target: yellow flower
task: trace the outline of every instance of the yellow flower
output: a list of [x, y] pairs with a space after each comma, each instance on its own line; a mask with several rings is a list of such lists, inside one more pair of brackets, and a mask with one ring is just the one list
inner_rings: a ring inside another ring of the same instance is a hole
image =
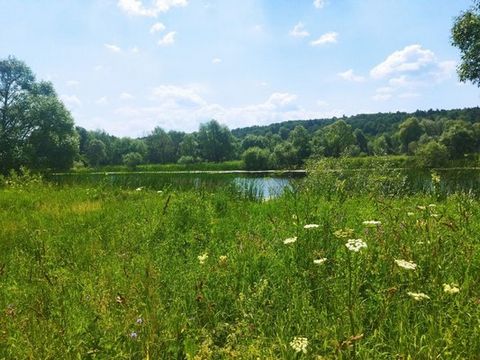
[[429, 299], [431, 298], [427, 295], [423, 293], [421, 293], [407, 292], [408, 295], [412, 297], [415, 301], [419, 301]]
[[294, 352], [303, 352], [305, 355], [307, 352], [308, 343], [308, 339], [304, 337], [294, 337], [294, 339], [290, 342], [290, 346], [296, 351]]
[[445, 293], [452, 294], [454, 294], [459, 293], [460, 289], [459, 288], [456, 284], [443, 284], [443, 288]]
[[205, 254], [200, 255], [197, 257], [199, 261], [200, 264], [203, 265], [207, 259], [208, 257], [208, 253], [203, 253]]

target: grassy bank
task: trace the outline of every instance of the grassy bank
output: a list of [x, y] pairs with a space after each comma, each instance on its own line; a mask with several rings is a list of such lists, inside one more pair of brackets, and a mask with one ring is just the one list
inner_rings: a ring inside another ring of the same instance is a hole
[[[378, 359], [477, 358], [480, 352], [479, 329], [480, 211], [476, 197], [459, 194], [445, 196], [434, 191], [429, 195], [396, 196], [386, 187], [383, 192], [350, 193], [340, 183], [332, 190], [315, 186], [317, 179], [305, 183], [306, 188], [266, 202], [245, 200], [228, 190], [164, 192], [76, 187], [57, 188], [45, 185], [11, 186], [0, 191], [0, 358], [59, 358], [244, 359], [345, 358]], [[345, 247], [349, 239], [361, 239], [368, 246], [356, 252]], [[404, 260], [415, 263], [401, 267], [394, 260]], [[444, 284], [460, 290], [445, 292]], [[377, 220], [379, 224], [362, 224], [367, 220]]]

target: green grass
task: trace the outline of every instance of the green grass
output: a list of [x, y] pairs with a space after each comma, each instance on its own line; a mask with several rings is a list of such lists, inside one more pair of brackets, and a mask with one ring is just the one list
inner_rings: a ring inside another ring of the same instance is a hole
[[[465, 194], [441, 194], [437, 188], [427, 195], [402, 195], [391, 186], [376, 187], [364, 192], [354, 192], [338, 179], [327, 185], [327, 179], [313, 176], [302, 188], [277, 199], [262, 202], [243, 199], [231, 191], [156, 191], [74, 186], [61, 188], [33, 183], [29, 185], [13, 184], [0, 190], [0, 358], [11, 359], [184, 359], [313, 359], [319, 356], [329, 359], [477, 359], [480, 352], [480, 242], [480, 209], [476, 196]], [[307, 354], [296, 353], [289, 343], [297, 336], [308, 338]], [[345, 244], [349, 238], [361, 238], [369, 246], [356, 253], [348, 251]], [[395, 264], [395, 259], [409, 260], [418, 265], [417, 270], [405, 270]], [[444, 284], [457, 284], [461, 292], [452, 295], [442, 291]], [[423, 292], [430, 300], [415, 301], [407, 292]], [[361, 224], [366, 220], [379, 220], [382, 225], [372, 228]], [[283, 240], [297, 236], [296, 242], [286, 245]], [[303, 229], [305, 224], [318, 224], [319, 228]], [[202, 265], [197, 257], [208, 254]], [[318, 266], [313, 260], [328, 259]]]

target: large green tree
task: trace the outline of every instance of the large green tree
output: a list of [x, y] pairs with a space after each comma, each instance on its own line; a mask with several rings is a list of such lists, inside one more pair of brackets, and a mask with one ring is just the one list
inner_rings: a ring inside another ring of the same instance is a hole
[[221, 125], [215, 120], [212, 120], [205, 124], [201, 124], [198, 134], [198, 142], [200, 151], [202, 158], [208, 161], [218, 162], [232, 159], [234, 152], [234, 139], [229, 129], [225, 126]]
[[461, 53], [461, 62], [457, 69], [461, 82], [470, 81], [479, 86], [480, 86], [480, 0], [475, 0], [473, 6], [456, 18], [452, 30], [452, 44], [460, 49]]
[[31, 69], [23, 62], [12, 56], [0, 61], [0, 172], [5, 173], [12, 169], [23, 165], [59, 169], [65, 169], [70, 167], [78, 151], [78, 141], [72, 118], [58, 98], [50, 82], [37, 82]]

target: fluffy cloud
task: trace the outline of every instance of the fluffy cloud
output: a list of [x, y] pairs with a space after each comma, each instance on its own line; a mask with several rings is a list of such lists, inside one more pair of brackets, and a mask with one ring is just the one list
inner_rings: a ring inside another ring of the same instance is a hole
[[315, 8], [320, 9], [324, 7], [326, 3], [326, 0], [314, 0], [313, 4]]
[[99, 105], [103, 105], [108, 104], [108, 98], [104, 96], [105, 97], [101, 97], [96, 100], [95, 103]]
[[212, 63], [215, 64], [220, 64], [222, 61], [222, 59], [218, 58], [214, 58], [213, 60], [212, 58]]
[[163, 38], [158, 41], [158, 45], [161, 46], [166, 46], [171, 45], [175, 43], [175, 39], [176, 33], [175, 31], [172, 31], [163, 36]]
[[160, 14], [168, 11], [174, 7], [183, 7], [188, 5], [188, 0], [152, 0], [150, 6], [145, 6], [141, 0], [118, 0], [117, 4], [121, 10], [130, 15], [135, 16], [156, 17]]
[[104, 47], [110, 51], [116, 53], [117, 53], [121, 52], [121, 48], [119, 46], [112, 44], [104, 44]]
[[134, 96], [129, 93], [125, 92], [121, 93], [119, 97], [121, 101], [122, 100], [130, 100], [134, 98]]
[[436, 59], [435, 55], [431, 50], [425, 49], [420, 45], [416, 44], [405, 47], [404, 49], [396, 51], [387, 57], [387, 59], [372, 69], [370, 73], [373, 78], [378, 79], [386, 77], [390, 75], [395, 74], [418, 71], [431, 65], [436, 63]]
[[290, 32], [289, 34], [294, 37], [298, 37], [300, 38], [307, 37], [310, 35], [309, 33], [305, 28], [303, 23], [302, 22], [298, 22]]
[[338, 74], [342, 79], [349, 81], [357, 82], [361, 82], [365, 81], [365, 78], [363, 76], [355, 75], [353, 69], [350, 69], [346, 71]]
[[150, 28], [150, 32], [151, 34], [155, 34], [155, 33], [164, 31], [166, 28], [164, 24], [159, 22], [157, 22]]
[[311, 42], [311, 45], [314, 46], [319, 46], [331, 43], [337, 43], [338, 39], [338, 33], [334, 32], [328, 32], [319, 37], [318, 39]]
[[[225, 107], [205, 100], [206, 89], [202, 86], [193, 84], [184, 86], [172, 85], [162, 85], [152, 89], [150, 98], [151, 105], [142, 107], [126, 106], [118, 108], [115, 112], [120, 121], [111, 125], [117, 127], [112, 132], [127, 135], [140, 134], [151, 130], [156, 126], [160, 126], [166, 129], [180, 129], [186, 131], [198, 131], [198, 124], [214, 118], [232, 128], [246, 126], [267, 124], [294, 119], [304, 119], [325, 117], [331, 114], [307, 111], [297, 103], [297, 95], [284, 92], [274, 92], [263, 102], [256, 104], [233, 107]], [[138, 123], [142, 123], [142, 129], [138, 128]]]
[[75, 95], [69, 95], [63, 94], [65, 95], [61, 95], [60, 97], [64, 104], [68, 107], [78, 107], [82, 105], [82, 103], [80, 99]]

